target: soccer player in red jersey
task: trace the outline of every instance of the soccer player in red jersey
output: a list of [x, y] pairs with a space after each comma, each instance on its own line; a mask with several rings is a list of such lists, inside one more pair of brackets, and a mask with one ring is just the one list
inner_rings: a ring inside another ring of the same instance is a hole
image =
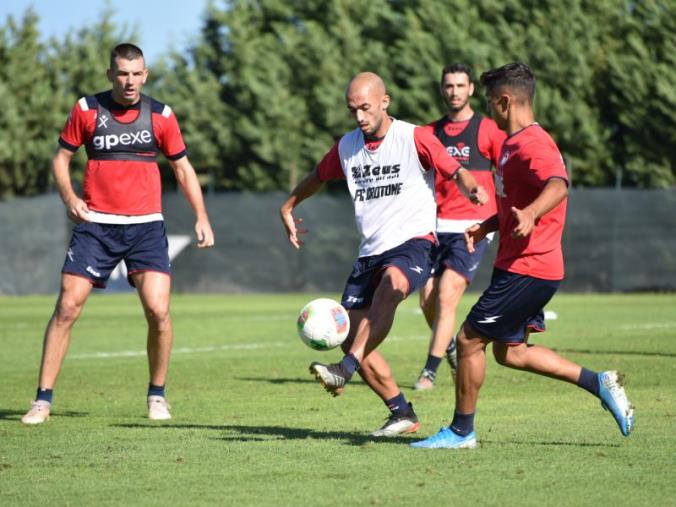
[[503, 145], [496, 176], [498, 213], [479, 224], [472, 225], [465, 232], [468, 250], [473, 251], [476, 244], [492, 231], [499, 231], [499, 245], [492, 282], [470, 311], [458, 335], [458, 362], [455, 411], [451, 424], [427, 439], [411, 444], [415, 448], [472, 448], [478, 445], [474, 428], [474, 418], [479, 392], [485, 376], [487, 344], [492, 343], [494, 356], [499, 364], [575, 384], [599, 398], [603, 407], [611, 412], [623, 435], [629, 435], [633, 427], [634, 411], [622, 386], [622, 376], [615, 371], [593, 372], [566, 359], [546, 347], [527, 344], [529, 322], [540, 314], [557, 289], [564, 275], [564, 268], [561, 241], [566, 211], [568, 178], [562, 158], [554, 141], [535, 120], [532, 107], [535, 88], [535, 78], [530, 68], [522, 63], [511, 63], [484, 73], [481, 77], [492, 116], [497, 123], [509, 136]]
[[[70, 218], [76, 223], [63, 267], [60, 292], [55, 309], [46, 329], [36, 399], [21, 421], [26, 424], [39, 424], [49, 420], [53, 389], [70, 341], [71, 331], [93, 287], [104, 287], [113, 269], [123, 259], [127, 267], [129, 283], [137, 288], [148, 325], [147, 344], [150, 378], [147, 401], [149, 418], [159, 420], [172, 418], [164, 391], [173, 338], [170, 310], [170, 266], [166, 232], [162, 215], [160, 173], [155, 159], [160, 152], [164, 154], [175, 173], [178, 183], [196, 216], [195, 230], [198, 248], [213, 247], [214, 238], [201, 191], [194, 169], [189, 161], [175, 115], [169, 107], [141, 93], [148, 75], [142, 50], [126, 42], [112, 49], [107, 76], [113, 88], [109, 91], [81, 98], [74, 106], [59, 139], [59, 147], [52, 160], [55, 182]], [[88, 157], [81, 199], [71, 185], [69, 169], [74, 154], [81, 145], [85, 145]]]
[[390, 117], [387, 112], [390, 101], [383, 80], [372, 72], [357, 74], [349, 84], [346, 93], [347, 105], [358, 127], [345, 135], [333, 146], [314, 170], [300, 182], [280, 209], [281, 218], [291, 243], [297, 248], [303, 243], [299, 236], [308, 231], [300, 227], [302, 220], [294, 218], [292, 212], [297, 205], [317, 192], [325, 181], [332, 179], [345, 179], [353, 201], [356, 221], [361, 237], [358, 257], [346, 285], [341, 302], [350, 315], [350, 334], [342, 346], [345, 355], [340, 363], [327, 365], [313, 362], [309, 369], [328, 391], [335, 396], [341, 394], [346, 384], [357, 371], [391, 411], [387, 421], [373, 436], [392, 436], [416, 431], [419, 427], [417, 416], [395, 382], [388, 364], [376, 348], [388, 335], [398, 304], [427, 280], [430, 266], [430, 251], [434, 238], [436, 211], [434, 191], [434, 175], [437, 170], [446, 178], [455, 180], [467, 198], [482, 205], [488, 199], [485, 190], [476, 184], [474, 177], [449, 156], [444, 147], [433, 134], [419, 127]]
[[441, 94], [448, 108], [448, 114], [424, 127], [438, 137], [449, 153], [465, 168], [471, 171], [478, 183], [485, 188], [490, 198], [484, 206], [478, 207], [461, 198], [457, 187], [436, 174], [435, 180], [437, 207], [437, 231], [438, 244], [433, 250], [433, 263], [432, 274], [420, 292], [420, 304], [428, 324], [432, 330], [427, 360], [414, 386], [415, 390], [428, 390], [434, 387], [438, 367], [445, 354], [454, 378], [456, 365], [456, 349], [454, 340], [456, 309], [464, 292], [472, 281], [492, 237], [492, 233], [475, 245], [475, 252], [468, 252], [464, 240], [464, 231], [468, 226], [492, 216], [496, 212], [495, 191], [492, 168], [496, 166], [502, 145], [506, 137], [505, 132], [499, 129], [493, 120], [473, 111], [469, 101], [474, 92], [471, 67], [461, 63], [453, 63], [442, 68], [440, 87]]

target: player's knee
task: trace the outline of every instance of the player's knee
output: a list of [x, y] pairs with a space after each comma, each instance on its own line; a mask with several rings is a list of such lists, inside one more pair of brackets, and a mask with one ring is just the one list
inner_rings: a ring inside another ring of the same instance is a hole
[[55, 310], [54, 317], [58, 324], [63, 325], [71, 324], [76, 321], [80, 314], [83, 306], [83, 304], [69, 297], [62, 297], [58, 303]]
[[149, 324], [158, 327], [163, 327], [169, 325], [170, 321], [170, 317], [169, 306], [157, 303], [147, 305], [145, 309], [146, 318]]
[[499, 344], [496, 342], [493, 346], [493, 354], [497, 363], [503, 366], [519, 369], [523, 366], [522, 358], [517, 350], [507, 345]]
[[403, 275], [399, 276], [393, 276], [390, 272], [382, 278], [378, 288], [382, 298], [399, 302], [405, 298], [408, 292], [409, 286], [408, 280]]

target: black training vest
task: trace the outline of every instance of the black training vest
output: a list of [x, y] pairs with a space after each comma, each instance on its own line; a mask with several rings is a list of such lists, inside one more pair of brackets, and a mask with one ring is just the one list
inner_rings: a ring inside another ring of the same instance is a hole
[[117, 122], [106, 105], [112, 102], [110, 91], [94, 95], [97, 105], [97, 123], [93, 137], [86, 145], [86, 150], [90, 160], [109, 160], [155, 162], [159, 151], [153, 131], [152, 120], [152, 99], [145, 95], [141, 95], [139, 113], [135, 121], [128, 123]]
[[451, 121], [445, 116], [436, 122], [434, 130], [435, 134], [446, 147], [450, 155], [460, 163], [464, 168], [473, 170], [490, 171], [492, 166], [491, 160], [483, 156], [478, 147], [478, 137], [479, 127], [482, 120], [483, 116], [475, 112], [465, 129], [458, 136], [450, 136], [445, 133], [444, 126]]

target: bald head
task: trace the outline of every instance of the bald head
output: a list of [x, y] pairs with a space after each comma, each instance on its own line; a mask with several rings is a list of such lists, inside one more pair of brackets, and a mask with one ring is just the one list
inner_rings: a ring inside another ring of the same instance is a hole
[[363, 72], [354, 76], [349, 83], [346, 92], [346, 97], [352, 94], [373, 94], [380, 97], [387, 94], [385, 84], [381, 77], [372, 72]]
[[390, 98], [387, 94], [384, 81], [376, 74], [371, 72], [364, 72], [356, 75], [352, 78], [346, 89], [346, 97], [347, 107], [366, 137], [383, 137], [388, 129], [391, 121], [386, 111], [389, 104]]

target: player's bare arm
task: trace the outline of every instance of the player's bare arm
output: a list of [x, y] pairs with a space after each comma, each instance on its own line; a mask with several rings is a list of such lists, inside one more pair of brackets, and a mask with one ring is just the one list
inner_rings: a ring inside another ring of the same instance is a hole
[[280, 217], [285, 228], [290, 242], [297, 250], [304, 243], [300, 237], [301, 234], [306, 234], [309, 230], [299, 227], [304, 221], [300, 218], [295, 218], [292, 213], [296, 206], [306, 199], [318, 192], [323, 184], [318, 175], [315, 168], [295, 187], [288, 198], [283, 204], [280, 209]]
[[85, 221], [89, 221], [88, 215], [89, 209], [86, 203], [74, 192], [71, 181], [69, 167], [75, 152], [59, 147], [52, 160], [55, 183], [61, 198], [66, 208], [69, 218], [77, 223]]
[[177, 160], [169, 162], [173, 170], [179, 185], [196, 216], [195, 231], [197, 239], [197, 246], [200, 248], [208, 248], [214, 245], [215, 240], [206, 209], [201, 188], [194, 169], [187, 156], [185, 156]]
[[475, 252], [475, 245], [479, 243], [482, 240], [490, 233], [498, 230], [499, 226], [498, 215], [496, 214], [480, 223], [473, 224], [465, 230], [464, 235], [466, 245], [468, 252], [473, 253]]
[[455, 175], [455, 180], [461, 192], [473, 203], [479, 205], [483, 205], [488, 201], [489, 197], [484, 188], [480, 185], [478, 185], [472, 173], [464, 168], [460, 168]]
[[567, 182], [561, 178], [551, 178], [545, 185], [542, 191], [536, 199], [528, 206], [522, 209], [512, 207], [511, 211], [517, 222], [517, 226], [513, 229], [512, 236], [515, 238], [521, 238], [526, 237], [531, 234], [535, 226], [536, 221], [554, 208], [566, 198], [568, 194], [568, 189]]

